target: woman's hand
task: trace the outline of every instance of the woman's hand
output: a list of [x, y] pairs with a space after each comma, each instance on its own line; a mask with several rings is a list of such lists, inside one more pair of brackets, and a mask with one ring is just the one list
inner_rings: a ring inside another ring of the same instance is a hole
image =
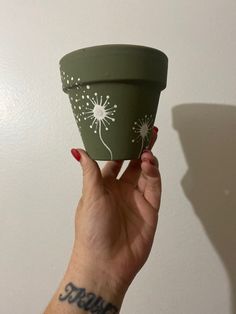
[[143, 152], [140, 159], [131, 161], [119, 179], [117, 177], [122, 167], [123, 161], [108, 161], [101, 171], [97, 162], [91, 159], [83, 149], [72, 150], [72, 154], [80, 161], [83, 172], [83, 184], [82, 195], [77, 208], [75, 223], [75, 238], [73, 250], [67, 271], [54, 297], [47, 308], [45, 314], [59, 313], [77, 314], [86, 312], [93, 313], [119, 313], [122, 302], [127, 289], [135, 276], [147, 259], [151, 249], [157, 224], [161, 195], [161, 180], [158, 168], [158, 162], [150, 150], [157, 137], [157, 128], [154, 128], [149, 150]]
[[[128, 287], [134, 277], [145, 262], [150, 252], [156, 228], [161, 195], [161, 180], [157, 160], [153, 155], [150, 150], [143, 152], [140, 160], [132, 160], [124, 172], [118, 180], [117, 177], [122, 165], [123, 161], [108, 161], [101, 171], [96, 161], [90, 158], [84, 150], [77, 149], [81, 156], [80, 162], [83, 170], [83, 185], [82, 196], [77, 207], [74, 252], [77, 257], [81, 271], [90, 272], [94, 271], [102, 274], [108, 280], [121, 287]], [[157, 135], [154, 128], [151, 146], [155, 142]]]

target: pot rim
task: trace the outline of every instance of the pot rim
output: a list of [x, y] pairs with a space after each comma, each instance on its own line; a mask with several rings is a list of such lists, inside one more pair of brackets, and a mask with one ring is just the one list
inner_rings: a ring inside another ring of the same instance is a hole
[[168, 58], [165, 53], [155, 48], [145, 46], [125, 44], [111, 44], [105, 45], [92, 46], [72, 51], [61, 58], [59, 62], [61, 75], [62, 85], [63, 90], [67, 93], [72, 89], [88, 84], [94, 84], [100, 82], [115, 82], [140, 83], [146, 83], [155, 85], [162, 90], [166, 87], [168, 64]]

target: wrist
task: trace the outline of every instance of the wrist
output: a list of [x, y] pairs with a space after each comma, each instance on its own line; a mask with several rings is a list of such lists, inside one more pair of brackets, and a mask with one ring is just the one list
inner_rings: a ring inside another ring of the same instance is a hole
[[88, 313], [99, 313], [106, 314], [119, 313], [127, 288], [118, 284], [104, 272], [94, 266], [83, 264], [82, 259], [78, 259], [77, 255], [73, 253], [62, 282], [61, 283], [56, 297], [59, 304], [64, 308], [72, 307], [75, 312], [72, 313], [79, 313], [85, 311]]
[[120, 267], [108, 258], [101, 255], [100, 253], [100, 257], [94, 257], [93, 254], [89, 253], [85, 250], [81, 249], [78, 245], [74, 245], [68, 269], [72, 273], [77, 274], [81, 279], [86, 278], [90, 281], [95, 281], [102, 287], [100, 288], [106, 287], [112, 291], [117, 294], [124, 295], [128, 289], [131, 281], [126, 278], [125, 279], [118, 275], [119, 271], [116, 270]]
[[[78, 280], [69, 281], [61, 290], [59, 288], [58, 303], [61, 303], [64, 308], [68, 310], [68, 311], [64, 313], [80, 313], [86, 311], [89, 313], [112, 314], [119, 314], [123, 299], [123, 296], [116, 294], [105, 287], [99, 286], [96, 282], [88, 280], [87, 279], [83, 280], [76, 281]], [[63, 281], [67, 283], [67, 280]], [[69, 308], [72, 310], [69, 312]]]
[[80, 263], [73, 253], [67, 269], [67, 270], [61, 283], [51, 302], [46, 310], [45, 314], [59, 313], [78, 314], [82, 313], [107, 314], [119, 314], [123, 300], [127, 289], [116, 284], [113, 280], [109, 280], [107, 276], [95, 268], [93, 270], [89, 267], [84, 267], [80, 260]]
[[88, 289], [93, 290], [98, 293], [102, 293], [106, 296], [110, 298], [115, 298], [122, 302], [128, 287], [127, 285], [118, 281], [116, 277], [116, 274], [112, 275], [111, 269], [109, 269], [109, 265], [102, 265], [105, 267], [102, 267], [100, 261], [89, 261], [81, 256], [78, 256], [75, 251], [73, 251], [68, 268], [65, 275], [68, 279], [70, 278], [79, 283], [86, 285]]

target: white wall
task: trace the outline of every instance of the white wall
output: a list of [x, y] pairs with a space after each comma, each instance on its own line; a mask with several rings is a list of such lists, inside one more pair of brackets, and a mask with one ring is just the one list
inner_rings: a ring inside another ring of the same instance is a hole
[[97, 44], [116, 43], [126, 43], [152, 46], [163, 50], [169, 57], [168, 88], [162, 93], [156, 123], [160, 129], [159, 138], [154, 150], [160, 161], [164, 189], [158, 231], [150, 258], [128, 291], [121, 313], [178, 314], [236, 314], [236, 169], [235, 165], [236, 155], [236, 0], [165, 1], [103, 0], [40, 1], [18, 0], [8, 1], [0, 0], [0, 220], [0, 313], [9, 314], [42, 313], [63, 275], [70, 253], [72, 243], [74, 211], [81, 192], [81, 168], [70, 155], [71, 147], [83, 147], [67, 97], [61, 90], [58, 61], [66, 53], [76, 49]]

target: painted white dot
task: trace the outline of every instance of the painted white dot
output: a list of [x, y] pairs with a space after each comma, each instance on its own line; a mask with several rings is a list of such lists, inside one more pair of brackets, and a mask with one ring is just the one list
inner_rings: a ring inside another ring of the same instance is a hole
[[114, 108], [117, 108], [117, 105], [114, 105]]
[[81, 106], [79, 106], [79, 109], [81, 109]]
[[63, 72], [62, 72], [64, 76], [65, 74], [64, 70]]
[[108, 130], [108, 128], [105, 129]]
[[80, 121], [81, 121], [79, 117], [78, 119]]
[[80, 78], [77, 78], [78, 81], [80, 81]]
[[67, 84], [69, 84], [69, 80], [67, 79], [66, 83], [67, 81]]
[[90, 128], [92, 128], [92, 125], [90, 125]]
[[90, 86], [88, 85], [85, 87], [88, 89], [90, 89]]
[[85, 91], [84, 89], [83, 93], [87, 92]]
[[83, 94], [82, 97], [83, 100], [85, 98]]
[[71, 78], [72, 82], [74, 79], [72, 76]]
[[115, 118], [113, 118], [112, 120], [114, 123], [115, 119]]
[[73, 97], [70, 97], [71, 100], [73, 100]]
[[95, 133], [97, 133], [96, 129], [94, 132]]
[[86, 117], [84, 117], [84, 120], [86, 120]]
[[66, 77], [69, 77], [69, 75], [66, 75]]
[[133, 138], [132, 140], [133, 144], [135, 141]]
[[108, 99], [111, 97], [108, 95], [105, 97]]
[[76, 109], [76, 106], [74, 106], [74, 109]]
[[76, 102], [78, 102], [78, 99], [75, 99]]
[[96, 97], [98, 95], [96, 91], [94, 94]]
[[89, 95], [85, 96], [89, 99]]

